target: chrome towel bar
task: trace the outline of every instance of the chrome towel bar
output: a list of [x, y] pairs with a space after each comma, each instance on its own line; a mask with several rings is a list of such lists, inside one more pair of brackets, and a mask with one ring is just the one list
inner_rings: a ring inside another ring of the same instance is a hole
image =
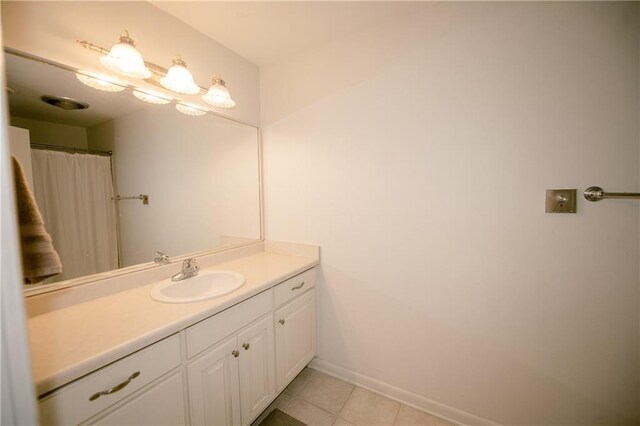
[[605, 192], [602, 188], [595, 186], [587, 188], [584, 192], [584, 196], [587, 200], [592, 202], [599, 201], [605, 198], [627, 198], [636, 199], [640, 198], [640, 193], [609, 192]]
[[143, 201], [143, 204], [148, 205], [149, 203], [149, 196], [145, 194], [139, 194], [141, 195], [133, 196], [125, 196], [117, 195], [111, 198], [115, 201], [127, 200], [138, 199]]

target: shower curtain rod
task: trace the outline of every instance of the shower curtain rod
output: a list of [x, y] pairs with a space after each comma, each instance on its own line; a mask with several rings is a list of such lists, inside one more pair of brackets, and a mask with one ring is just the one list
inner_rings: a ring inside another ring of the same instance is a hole
[[81, 148], [69, 147], [54, 145], [31, 143], [30, 146], [34, 149], [41, 149], [46, 150], [61, 151], [73, 153], [78, 153], [93, 154], [107, 156], [112, 156], [113, 152], [111, 151], [96, 150], [90, 149]]

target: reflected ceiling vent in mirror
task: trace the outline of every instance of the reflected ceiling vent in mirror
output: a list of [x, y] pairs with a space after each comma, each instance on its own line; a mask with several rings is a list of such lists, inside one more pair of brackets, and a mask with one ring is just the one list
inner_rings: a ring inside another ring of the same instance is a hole
[[50, 105], [60, 108], [64, 110], [80, 110], [84, 109], [89, 108], [89, 104], [84, 102], [79, 101], [71, 98], [58, 96], [48, 95], [44, 95], [40, 97], [42, 101]]
[[161, 105], [170, 103], [172, 99], [168, 99], [162, 95], [156, 92], [146, 91], [148, 90], [143, 91], [139, 89], [133, 90], [133, 95], [137, 98], [143, 101], [148, 103]]
[[233, 101], [227, 88], [224, 80], [218, 75], [214, 75], [212, 79], [212, 84], [209, 89], [207, 93], [202, 97], [204, 101], [211, 105], [218, 107], [225, 108], [233, 108], [235, 105], [235, 101]]
[[178, 103], [177, 105], [176, 103], [176, 109], [182, 113], [187, 115], [196, 116], [200, 116], [206, 114], [206, 111], [203, 110], [198, 107], [199, 106]]
[[191, 72], [186, 68], [186, 64], [178, 54], [173, 57], [172, 65], [167, 72], [166, 76], [165, 76], [160, 79], [160, 83], [166, 88], [177, 93], [190, 95], [199, 93], [200, 89], [198, 85], [194, 81]]
[[84, 84], [92, 88], [103, 91], [112, 92], [118, 92], [123, 90], [127, 87], [109, 81], [106, 77], [102, 76], [91, 76], [80, 73], [76, 73], [77, 79]]
[[[184, 95], [195, 95], [203, 91], [207, 91], [203, 98], [210, 105], [220, 108], [233, 108], [237, 104], [231, 97], [224, 81], [218, 76], [214, 75], [212, 84], [208, 90], [200, 86], [195, 82], [192, 74], [187, 68], [183, 59], [178, 54], [173, 57], [172, 66], [167, 69], [143, 59], [141, 53], [135, 48], [135, 44], [129, 36], [127, 31], [123, 30], [120, 37], [120, 41], [109, 50], [87, 41], [77, 41], [80, 45], [101, 55], [100, 62], [109, 69], [122, 75], [135, 78], [143, 79], [147, 82], [172, 92]], [[139, 85], [128, 82], [124, 85], [137, 89]], [[172, 96], [164, 96], [163, 98], [172, 99]]]
[[123, 30], [120, 35], [119, 43], [113, 45], [108, 54], [100, 57], [100, 62], [106, 67], [112, 71], [130, 77], [141, 79], [145, 79], [151, 77], [152, 73], [145, 65], [141, 54], [135, 47], [135, 42], [130, 38], [127, 30]]

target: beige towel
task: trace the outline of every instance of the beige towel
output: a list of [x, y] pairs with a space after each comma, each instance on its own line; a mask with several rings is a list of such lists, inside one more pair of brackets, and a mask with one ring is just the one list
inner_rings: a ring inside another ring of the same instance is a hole
[[21, 165], [16, 158], [12, 156], [17, 204], [22, 256], [23, 271], [26, 283], [37, 283], [47, 278], [62, 272], [62, 265], [59, 257], [53, 246], [51, 237], [46, 231], [42, 217], [37, 207], [34, 197], [29, 188]]

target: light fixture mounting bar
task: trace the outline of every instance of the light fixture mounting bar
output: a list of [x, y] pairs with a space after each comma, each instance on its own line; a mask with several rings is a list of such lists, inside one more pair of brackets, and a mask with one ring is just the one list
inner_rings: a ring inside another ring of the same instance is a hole
[[[154, 85], [163, 88], [165, 88], [156, 80], [167, 75], [168, 69], [154, 63], [145, 60], [144, 63], [147, 68], [152, 72], [153, 76], [144, 80]], [[106, 55], [109, 53], [108, 49], [84, 40], [76, 40], [82, 47], [87, 49], [98, 53], [102, 55]], [[201, 90], [206, 92], [207, 88], [199, 85], [198, 86]]]
[[99, 53], [103, 55], [107, 55], [110, 51], [102, 47], [89, 42], [84, 40], [76, 40], [78, 44], [85, 48]]

